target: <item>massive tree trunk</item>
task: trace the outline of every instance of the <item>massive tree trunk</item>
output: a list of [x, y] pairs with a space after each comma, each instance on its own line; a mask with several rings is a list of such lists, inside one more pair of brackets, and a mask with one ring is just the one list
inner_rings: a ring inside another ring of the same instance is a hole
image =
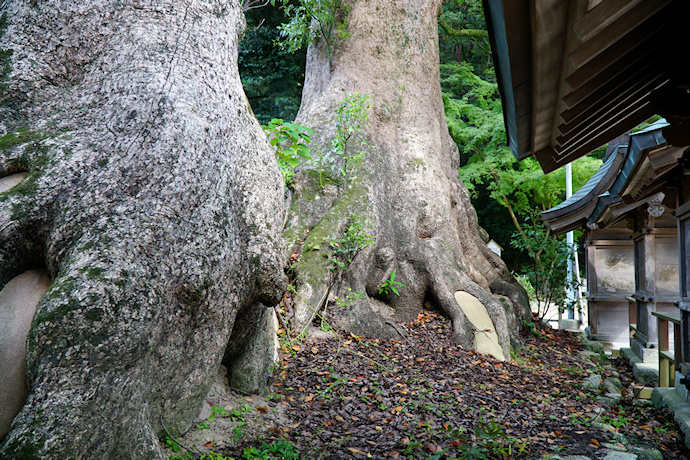
[[[176, 433], [189, 427], [224, 355], [235, 320], [251, 327], [249, 319], [265, 321], [252, 310], [277, 303], [284, 289], [281, 236], [282, 182], [272, 151], [244, 96], [237, 70], [237, 42], [245, 24], [238, 0], [132, 1], [0, 0], [0, 139], [0, 175], [13, 187], [0, 195], [0, 288], [29, 269], [46, 270], [51, 284], [39, 302], [28, 337], [26, 357], [29, 394], [0, 449], [0, 458], [165, 458], [157, 439], [166, 429]], [[0, 394], [2, 405], [11, 394]], [[232, 360], [240, 353], [232, 346]]]
[[[296, 290], [295, 319], [298, 327], [306, 328], [315, 310], [326, 308], [324, 317], [333, 325], [367, 335], [398, 335], [387, 316], [406, 321], [414, 319], [423, 305], [436, 307], [451, 318], [458, 344], [503, 358], [508, 357], [510, 344], [517, 331], [516, 317], [525, 313], [526, 295], [513, 279], [500, 258], [490, 251], [479, 235], [475, 215], [467, 190], [458, 177], [459, 154], [447, 130], [440, 89], [437, 22], [442, 0], [356, 0], [349, 3], [347, 37], [336, 42], [330, 61], [322, 38], [309, 48], [303, 99], [297, 121], [314, 129], [313, 153], [327, 152], [336, 133], [336, 110], [349, 93], [367, 94], [371, 100], [370, 121], [361, 131], [364, 142], [356, 142], [357, 134], [349, 139], [347, 149], [366, 152], [361, 168], [348, 170], [347, 179], [324, 180], [324, 173], [315, 169], [302, 171], [295, 179], [295, 197], [291, 206], [286, 234], [293, 243], [292, 249], [302, 248], [295, 279]], [[351, 221], [351, 215], [366, 216], [373, 221], [375, 244], [360, 251], [347, 271], [331, 270], [328, 253]], [[395, 270], [399, 294], [379, 291]]]

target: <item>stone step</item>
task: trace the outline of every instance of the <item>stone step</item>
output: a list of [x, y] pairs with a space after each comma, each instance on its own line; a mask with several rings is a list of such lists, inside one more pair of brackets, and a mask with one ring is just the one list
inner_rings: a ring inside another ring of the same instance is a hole
[[679, 395], [675, 388], [667, 387], [658, 387], [653, 390], [651, 400], [653, 404], [659, 407], [666, 407], [674, 413], [674, 418], [682, 432], [684, 433], [685, 445], [690, 449], [690, 403], [684, 398]]

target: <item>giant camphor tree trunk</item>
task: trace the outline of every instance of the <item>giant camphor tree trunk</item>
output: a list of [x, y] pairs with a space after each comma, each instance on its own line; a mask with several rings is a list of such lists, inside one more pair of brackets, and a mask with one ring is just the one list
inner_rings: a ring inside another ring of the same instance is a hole
[[[244, 96], [236, 65], [238, 36], [245, 26], [238, 0], [124, 0], [0, 0], [0, 175], [13, 187], [0, 195], [0, 289], [23, 272], [47, 273], [51, 285], [39, 302], [28, 337], [26, 357], [29, 394], [0, 448], [0, 458], [165, 458], [158, 441], [165, 428], [176, 433], [189, 427], [228, 347], [237, 356], [237, 344], [227, 344], [235, 321], [249, 327], [257, 309], [278, 301], [284, 289], [281, 234], [282, 181], [272, 151]], [[2, 405], [13, 394], [0, 394]]]
[[[479, 236], [475, 214], [467, 190], [458, 177], [459, 156], [446, 126], [439, 79], [437, 18], [442, 0], [353, 0], [346, 15], [348, 36], [336, 41], [330, 63], [323, 37], [309, 47], [302, 105], [296, 121], [314, 129], [313, 153], [328, 151], [336, 134], [336, 110], [349, 93], [367, 94], [371, 100], [370, 121], [360, 132], [365, 142], [346, 146], [354, 152], [365, 151], [363, 165], [337, 184], [324, 184], [324, 172], [304, 170], [295, 179], [295, 196], [289, 212], [286, 237], [295, 244], [306, 237], [296, 271], [295, 317], [298, 328], [306, 327], [314, 311], [327, 305], [325, 315], [332, 324], [366, 335], [397, 335], [387, 315], [406, 321], [413, 319], [425, 303], [438, 309], [451, 318], [457, 343], [502, 358], [509, 356], [509, 346], [517, 331], [516, 315], [526, 314], [527, 296], [513, 279], [501, 259], [488, 249]], [[352, 221], [353, 215], [371, 218], [376, 244], [361, 250], [347, 270], [337, 276], [331, 271], [328, 253]], [[378, 292], [394, 270], [399, 286], [399, 294]], [[335, 295], [342, 301], [328, 303], [326, 299]]]

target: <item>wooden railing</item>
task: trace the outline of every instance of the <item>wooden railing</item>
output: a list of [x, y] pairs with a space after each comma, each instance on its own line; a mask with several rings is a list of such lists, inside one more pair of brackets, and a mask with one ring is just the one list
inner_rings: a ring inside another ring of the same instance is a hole
[[[660, 312], [651, 312], [657, 319], [658, 341], [659, 365], [659, 387], [673, 387], [675, 384], [675, 373], [677, 361], [681, 359], [680, 317], [676, 315]], [[669, 323], [673, 323], [674, 350], [670, 350], [669, 345]]]

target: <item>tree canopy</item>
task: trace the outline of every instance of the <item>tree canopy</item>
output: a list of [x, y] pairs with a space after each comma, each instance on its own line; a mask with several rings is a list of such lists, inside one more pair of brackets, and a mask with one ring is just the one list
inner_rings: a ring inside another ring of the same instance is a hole
[[240, 44], [238, 62], [241, 79], [246, 93], [257, 119], [265, 126], [273, 118], [294, 120], [300, 104], [304, 74], [306, 50], [302, 49], [291, 50], [275, 45], [281, 38], [280, 25], [287, 21], [281, 9], [270, 4], [261, 8], [251, 9], [246, 12], [247, 30]]

